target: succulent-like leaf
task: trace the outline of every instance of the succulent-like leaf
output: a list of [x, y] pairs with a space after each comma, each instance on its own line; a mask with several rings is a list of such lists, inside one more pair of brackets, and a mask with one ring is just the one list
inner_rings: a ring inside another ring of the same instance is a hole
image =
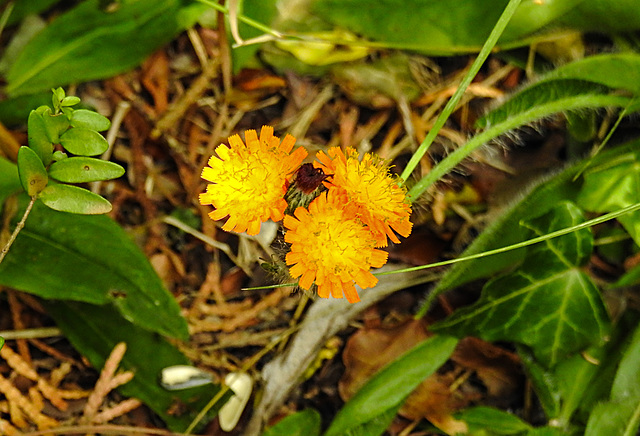
[[30, 148], [25, 146], [21, 146], [18, 152], [17, 163], [20, 180], [23, 188], [30, 197], [38, 194], [47, 186], [48, 180], [47, 172], [39, 156]]
[[66, 131], [63, 135], [60, 136], [60, 143], [66, 150], [73, 154], [83, 156], [93, 156], [103, 154], [108, 148], [108, 144], [105, 138], [98, 132], [82, 127], [76, 127]]
[[111, 211], [112, 207], [111, 203], [99, 195], [80, 187], [61, 184], [51, 184], [44, 189], [40, 194], [38, 198], [46, 205], [52, 209], [59, 211], [87, 215], [107, 213]]
[[117, 164], [99, 159], [84, 157], [70, 157], [53, 163], [49, 169], [49, 176], [59, 181], [67, 183], [80, 183], [114, 179], [122, 176], [125, 172], [124, 168]]

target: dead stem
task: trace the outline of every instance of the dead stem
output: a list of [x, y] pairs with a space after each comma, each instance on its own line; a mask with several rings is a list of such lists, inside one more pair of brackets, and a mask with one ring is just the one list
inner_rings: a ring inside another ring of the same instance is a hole
[[1, 264], [10, 248], [16, 239], [19, 233], [24, 226], [27, 218], [30, 213], [35, 202], [37, 197], [36, 196], [32, 196], [23, 216], [16, 226], [11, 236], [6, 244], [3, 248], [0, 254], [0, 262]]

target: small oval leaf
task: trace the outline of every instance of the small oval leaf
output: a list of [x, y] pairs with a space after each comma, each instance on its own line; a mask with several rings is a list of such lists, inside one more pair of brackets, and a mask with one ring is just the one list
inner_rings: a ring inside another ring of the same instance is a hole
[[73, 106], [77, 104], [81, 101], [79, 97], [75, 96], [65, 96], [61, 101], [61, 105], [62, 107], [66, 107]]
[[44, 165], [48, 165], [52, 161], [53, 145], [49, 139], [46, 126], [41, 114], [34, 110], [32, 110], [29, 115], [28, 120], [28, 142], [29, 146], [38, 156]]
[[80, 183], [107, 180], [117, 178], [123, 175], [125, 171], [123, 167], [115, 163], [98, 159], [85, 157], [71, 157], [53, 163], [49, 169], [49, 176], [59, 181], [67, 183]]
[[59, 143], [60, 137], [69, 127], [70, 123], [67, 117], [63, 114], [54, 115], [50, 113], [43, 113], [42, 116], [50, 142], [55, 143]]
[[40, 194], [38, 198], [47, 206], [55, 210], [79, 214], [102, 214], [110, 212], [112, 208], [111, 203], [102, 197], [85, 189], [74, 186], [59, 184], [47, 186]]
[[81, 127], [77, 127], [69, 130], [60, 136], [60, 142], [63, 147], [72, 154], [84, 156], [92, 156], [104, 153], [108, 148], [108, 144], [104, 137], [96, 131]]
[[111, 124], [109, 119], [98, 113], [93, 111], [82, 109], [73, 111], [71, 118], [71, 125], [74, 127], [83, 127], [92, 130], [98, 131], [98, 132], [107, 130]]
[[36, 152], [30, 148], [23, 145], [18, 151], [17, 164], [20, 181], [24, 190], [31, 196], [38, 194], [47, 186], [48, 180], [47, 172], [40, 158]]

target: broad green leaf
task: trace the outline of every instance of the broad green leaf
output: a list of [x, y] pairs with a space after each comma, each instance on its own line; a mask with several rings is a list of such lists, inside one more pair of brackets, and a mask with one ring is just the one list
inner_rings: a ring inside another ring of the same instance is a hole
[[143, 0], [120, 2], [117, 9], [111, 12], [101, 9], [99, 0], [87, 0], [53, 20], [50, 25], [33, 38], [20, 54], [6, 75], [8, 93], [12, 96], [34, 93], [70, 83], [111, 77], [136, 66], [155, 50], [173, 39], [188, 24], [177, 21], [184, 3], [179, 0], [167, 0], [160, 2], [153, 0]]
[[[373, 2], [365, 0], [316, 0], [312, 5], [312, 11], [337, 27], [344, 28], [390, 47], [413, 50], [433, 55], [451, 55], [478, 51], [507, 4], [507, 0], [476, 1], [460, 0], [432, 0], [428, 2], [417, 0], [389, 0], [382, 2]], [[560, 29], [578, 29], [591, 28], [596, 19], [591, 22], [582, 18], [586, 16], [599, 17], [607, 15], [608, 30], [617, 29], [627, 30], [640, 28], [640, 14], [633, 0], [618, 1], [614, 0], [564, 0], [560, 1], [523, 1], [498, 42], [499, 47], [510, 48], [526, 45], [535, 40], [542, 40]], [[608, 16], [617, 16], [618, 23]], [[590, 30], [603, 31], [597, 27]], [[594, 11], [601, 11], [597, 16]]]
[[631, 342], [624, 354], [615, 377], [611, 391], [609, 402], [596, 405], [591, 415], [585, 432], [585, 436], [614, 435], [625, 435], [632, 436], [637, 434], [640, 422], [640, 327], [636, 327]]
[[568, 11], [564, 16], [559, 19], [559, 25], [570, 26], [586, 31], [607, 32], [616, 33], [633, 31], [640, 28], [640, 11], [636, 0], [588, 0], [581, 3], [574, 8]]
[[70, 123], [74, 127], [81, 127], [99, 132], [109, 129], [111, 124], [109, 119], [93, 111], [83, 109], [79, 109], [73, 111]]
[[30, 148], [25, 146], [21, 146], [18, 152], [17, 161], [18, 172], [22, 186], [29, 196], [33, 196], [41, 192], [46, 186], [48, 182], [48, 177], [47, 172], [39, 156]]
[[41, 191], [38, 198], [47, 206], [57, 211], [88, 215], [97, 214], [109, 213], [112, 209], [111, 203], [99, 195], [85, 189], [71, 185], [57, 184], [51, 184]]
[[31, 111], [34, 107], [38, 107], [49, 102], [51, 93], [49, 91], [36, 94], [28, 95], [12, 98], [8, 98], [0, 101], [0, 122], [2, 122], [8, 126], [16, 126], [24, 124], [24, 120], [28, 118]]
[[518, 434], [526, 431], [532, 428], [531, 426], [514, 415], [491, 407], [479, 406], [464, 410], [456, 414], [456, 419], [466, 422], [471, 433], [483, 430], [489, 430], [492, 434], [507, 435]]
[[60, 142], [63, 147], [72, 154], [84, 156], [94, 156], [104, 153], [108, 148], [108, 144], [105, 138], [99, 133], [93, 130], [81, 127], [78, 127], [67, 130], [60, 138]]
[[[635, 160], [640, 141], [632, 141], [627, 144], [599, 154], [589, 162], [578, 162], [550, 178], [540, 178], [531, 187], [524, 187], [521, 200], [511, 206], [490, 224], [485, 229], [460, 256], [473, 255], [524, 241], [526, 237], [526, 229], [520, 225], [520, 221], [531, 219], [535, 215], [544, 213], [561, 201], [575, 201], [586, 210], [593, 211], [593, 207], [578, 200], [578, 195], [581, 191], [581, 180], [573, 181], [574, 177], [585, 169], [606, 166], [611, 162]], [[449, 269], [431, 292], [425, 305], [421, 308], [420, 313], [424, 312], [435, 298], [445, 291], [480, 278], [486, 278], [522, 261], [525, 250], [519, 249], [463, 262], [454, 265]]]
[[7, 197], [16, 193], [22, 189], [20, 180], [16, 165], [4, 158], [0, 156], [0, 207], [3, 205]]
[[[449, 357], [457, 344], [457, 340], [451, 337], [439, 335], [433, 337], [418, 345], [393, 362], [388, 365], [379, 372], [349, 400], [336, 416], [334, 420], [324, 436], [344, 435], [365, 426], [369, 435], [382, 433], [406, 398], [418, 385], [437, 370]], [[370, 426], [371, 422], [382, 416], [385, 418], [377, 421], [375, 426]]]
[[[459, 310], [443, 321], [431, 327], [432, 331], [461, 336], [478, 336], [488, 341], [507, 340], [529, 345], [543, 364], [550, 367], [569, 354], [601, 340], [608, 329], [607, 314], [598, 289], [588, 276], [578, 267], [590, 255], [593, 242], [590, 229], [583, 229], [568, 235], [551, 239], [530, 248], [521, 266], [516, 271], [491, 280], [485, 285], [480, 299], [472, 305]], [[566, 202], [526, 224], [537, 236], [576, 225], [583, 221], [582, 213], [574, 204]]]
[[48, 134], [47, 127], [41, 114], [34, 110], [32, 110], [29, 115], [28, 120], [28, 139], [29, 147], [34, 150], [46, 167], [52, 161], [53, 145]]
[[4, 338], [0, 337], [0, 348], [1, 350], [3, 346], [5, 341], [4, 342]]
[[265, 430], [262, 436], [279, 436], [283, 435], [292, 436], [319, 436], [321, 429], [321, 415], [314, 409], [306, 409], [304, 410], [290, 415], [280, 421], [275, 425]]
[[[6, 25], [12, 25], [22, 20], [29, 15], [34, 15], [44, 11], [59, 1], [60, 0], [31, 0], [27, 2], [19, 1], [14, 3], [12, 12]], [[8, 1], [0, 1], [0, 4], [6, 4]]]
[[[37, 295], [43, 298], [80, 301], [99, 305], [114, 304], [125, 319], [142, 328], [168, 336], [184, 339], [188, 338], [187, 325], [173, 296], [168, 292], [142, 252], [116, 223], [106, 216], [83, 216], [54, 211], [36, 201], [30, 216], [4, 261], [0, 265], [0, 284]], [[29, 197], [22, 196], [22, 210], [16, 215], [20, 217]]]
[[[584, 184], [577, 199], [577, 203], [586, 210], [597, 212], [609, 212], [640, 202], [640, 155], [636, 152], [622, 155], [618, 158], [591, 165], [584, 173]], [[640, 212], [636, 211], [620, 217], [618, 219], [636, 243], [640, 245]]]
[[566, 436], [567, 432], [562, 429], [554, 427], [547, 426], [545, 427], [541, 427], [533, 428], [526, 432], [526, 436]]
[[[96, 306], [91, 304], [67, 301], [45, 300], [44, 305], [66, 337], [81, 354], [87, 358], [96, 369], [101, 369], [107, 357], [115, 345], [120, 342], [127, 342], [127, 350], [120, 365], [122, 369], [134, 371], [135, 375], [131, 381], [118, 389], [122, 394], [140, 399], [163, 419], [173, 431], [181, 432], [185, 430], [196, 415], [219, 390], [219, 385], [209, 385], [178, 391], [166, 391], [159, 384], [161, 370], [167, 366], [191, 364], [187, 358], [168, 342], [156, 334], [146, 330], [126, 319], [110, 305]], [[185, 412], [181, 414], [171, 413], [170, 409], [178, 403], [185, 407]], [[217, 412], [224, 401], [220, 401], [212, 410], [210, 417]]]
[[71, 157], [53, 163], [49, 169], [49, 176], [59, 181], [67, 183], [79, 183], [114, 179], [122, 176], [125, 172], [124, 168], [117, 164], [99, 159], [84, 157]]

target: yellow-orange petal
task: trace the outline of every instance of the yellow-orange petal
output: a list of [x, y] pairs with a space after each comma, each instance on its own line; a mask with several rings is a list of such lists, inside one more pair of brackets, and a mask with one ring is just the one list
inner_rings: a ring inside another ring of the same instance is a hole
[[273, 128], [265, 125], [261, 130], [259, 138], [255, 130], [245, 130], [245, 143], [238, 134], [228, 138], [229, 146], [222, 144], [216, 148], [216, 156], [210, 157], [208, 166], [203, 169], [202, 178], [210, 182], [205, 193], [199, 196], [201, 204], [214, 206], [216, 210], [209, 215], [214, 219], [221, 219], [228, 216], [228, 221], [222, 228], [227, 231], [246, 232], [251, 235], [259, 233], [261, 223], [269, 219], [282, 220], [287, 204], [284, 198], [288, 184], [294, 172], [300, 165], [308, 153], [301, 147], [290, 154], [296, 139], [289, 135], [281, 143], [279, 138], [273, 135]]
[[327, 153], [319, 152], [316, 156], [319, 162], [314, 162], [314, 166], [333, 176], [325, 181], [325, 185], [330, 188], [343, 190], [349, 200], [345, 208], [345, 214], [359, 219], [370, 228], [378, 247], [387, 246], [387, 236], [394, 242], [400, 242], [395, 233], [405, 237], [409, 236], [412, 228], [412, 224], [409, 219], [411, 212], [411, 207], [406, 198], [406, 188], [400, 184], [398, 179], [391, 174], [389, 166], [380, 158], [370, 153], [366, 153], [360, 161], [357, 151], [350, 147], [344, 153], [339, 147], [331, 147]]
[[331, 295], [340, 299], [344, 294], [351, 302], [360, 300], [353, 284], [359, 281], [367, 287], [372, 283], [370, 269], [373, 265], [382, 266], [381, 260], [387, 258], [387, 253], [375, 248], [375, 240], [368, 229], [359, 220], [347, 217], [343, 213], [345, 197], [338, 190], [330, 190], [321, 194], [309, 206], [308, 210], [301, 208], [296, 209], [293, 216], [285, 216], [283, 223], [286, 229], [285, 241], [291, 244], [290, 251], [286, 256], [285, 261], [290, 267], [290, 273], [294, 278], [301, 277], [299, 284], [306, 289], [315, 281], [319, 296], [325, 298]]

